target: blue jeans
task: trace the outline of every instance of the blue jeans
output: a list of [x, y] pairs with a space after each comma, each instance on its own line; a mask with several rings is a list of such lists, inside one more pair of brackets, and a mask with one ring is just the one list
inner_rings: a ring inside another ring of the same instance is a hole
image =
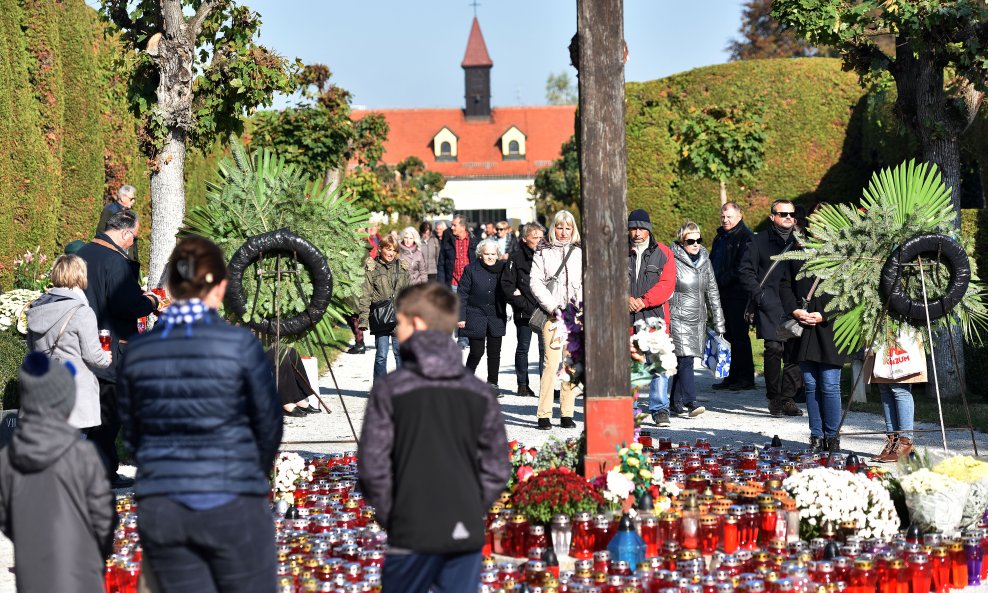
[[677, 372], [672, 380], [671, 399], [672, 407], [678, 411], [681, 411], [687, 407], [695, 404], [696, 400], [696, 394], [694, 378], [694, 357], [690, 356], [684, 357], [677, 357]]
[[[517, 381], [519, 385], [529, 385], [528, 359], [530, 346], [533, 335], [533, 329], [526, 323], [522, 325], [517, 325], [517, 345], [515, 353], [515, 368]], [[539, 353], [539, 377], [542, 376], [544, 365], [544, 342], [540, 331], [536, 336], [537, 337]]]
[[914, 430], [914, 403], [910, 384], [877, 384], [881, 395], [883, 412], [887, 433]]
[[373, 373], [373, 379], [387, 375], [387, 358], [389, 342], [394, 356], [396, 369], [400, 368], [401, 364], [398, 340], [394, 336], [388, 335], [375, 336], [375, 357]]
[[456, 554], [390, 554], [385, 557], [382, 572], [383, 592], [398, 591], [406, 593], [456, 593], [475, 590], [480, 579], [481, 563], [481, 551]]
[[237, 496], [233, 501], [212, 509], [196, 511], [165, 496], [149, 496], [141, 499], [141, 513], [137, 523], [145, 558], [159, 583], [159, 591], [166, 593], [193, 591], [207, 593], [247, 592], [272, 593], [276, 591], [276, 555], [273, 524], [266, 496]]
[[661, 374], [652, 378], [649, 387], [649, 399], [648, 410], [649, 414], [654, 414], [660, 412], [668, 413], [669, 409], [668, 378], [665, 374]]
[[841, 414], [841, 405], [840, 382], [841, 366], [811, 361], [799, 362], [803, 377], [803, 381], [805, 388], [807, 409], [811, 436], [818, 438], [831, 438], [836, 436]]

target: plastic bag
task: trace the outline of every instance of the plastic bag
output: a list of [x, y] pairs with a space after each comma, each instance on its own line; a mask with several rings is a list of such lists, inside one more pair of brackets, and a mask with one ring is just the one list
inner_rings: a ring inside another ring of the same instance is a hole
[[710, 370], [716, 379], [724, 379], [729, 375], [731, 362], [731, 344], [722, 336], [718, 334], [712, 329], [708, 328], [703, 359], [704, 366]]
[[964, 507], [968, 497], [969, 486], [963, 482], [931, 471], [926, 468], [922, 468], [900, 479], [911, 521], [917, 524], [924, 530], [950, 534], [957, 532], [961, 525]]
[[888, 345], [875, 345], [874, 349], [876, 357], [873, 376], [881, 379], [896, 380], [926, 372], [926, 358], [923, 344], [915, 329], [908, 326], [903, 325], [895, 339]]

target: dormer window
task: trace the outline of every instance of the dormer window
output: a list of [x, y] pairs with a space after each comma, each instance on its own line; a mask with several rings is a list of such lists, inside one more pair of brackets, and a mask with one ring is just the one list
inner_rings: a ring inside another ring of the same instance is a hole
[[457, 161], [457, 148], [458, 138], [448, 127], [444, 127], [434, 135], [432, 144], [433, 144], [434, 155], [437, 161], [442, 162]]
[[500, 139], [500, 143], [502, 152], [502, 158], [505, 160], [524, 160], [526, 151], [526, 137], [524, 133], [515, 126], [512, 126], [503, 133]]

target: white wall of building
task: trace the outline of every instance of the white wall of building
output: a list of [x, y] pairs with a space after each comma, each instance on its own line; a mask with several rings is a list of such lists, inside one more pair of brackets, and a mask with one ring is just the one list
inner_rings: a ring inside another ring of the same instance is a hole
[[440, 193], [440, 197], [453, 199], [457, 211], [474, 210], [505, 209], [508, 220], [516, 219], [524, 224], [535, 219], [535, 207], [528, 191], [532, 184], [532, 178], [487, 179], [480, 178], [476, 179], [447, 179], [445, 187]]

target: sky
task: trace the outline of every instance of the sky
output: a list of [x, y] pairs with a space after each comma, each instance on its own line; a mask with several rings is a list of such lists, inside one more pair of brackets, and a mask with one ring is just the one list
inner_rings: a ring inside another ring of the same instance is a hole
[[[470, 0], [376, 0], [245, 0], [262, 18], [260, 42], [284, 56], [328, 65], [333, 73], [332, 81], [353, 93], [353, 105], [372, 108], [460, 107], [464, 100], [462, 60], [474, 12]], [[545, 83], [549, 74], [567, 71], [575, 83], [575, 70], [569, 65], [568, 44], [576, 29], [576, 0], [478, 0], [477, 15], [493, 65], [492, 74], [492, 106], [535, 105], [545, 104]], [[629, 48], [626, 81], [646, 81], [727, 60], [726, 44], [737, 34], [743, 0], [625, 0], [625, 35]], [[291, 100], [280, 97], [275, 106], [282, 107]]]

